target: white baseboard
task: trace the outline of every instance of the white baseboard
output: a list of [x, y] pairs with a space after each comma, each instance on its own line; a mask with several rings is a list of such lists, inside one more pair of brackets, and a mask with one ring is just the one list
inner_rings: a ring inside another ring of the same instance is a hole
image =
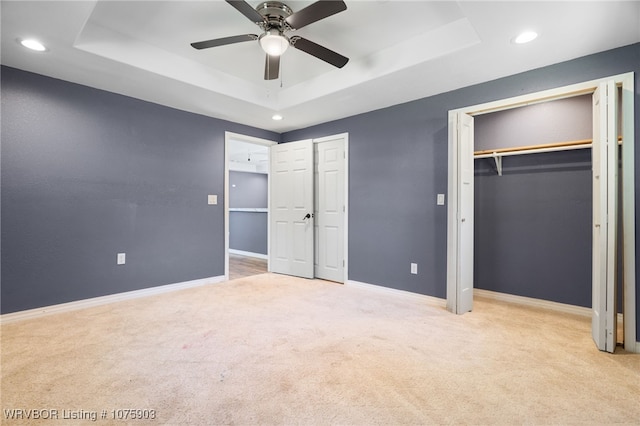
[[225, 281], [225, 276], [212, 277], [171, 284], [143, 289], [120, 293], [92, 298], [27, 310], [5, 314], [0, 316], [0, 324], [5, 324], [30, 319], [37, 318], [53, 314], [73, 311], [120, 301], [128, 300], [180, 290], [195, 287], [218, 283]]
[[550, 301], [514, 295], [475, 288], [474, 291], [474, 296], [483, 297], [489, 299], [519, 304], [534, 307], [547, 309], [560, 312], [584, 316], [591, 317], [592, 313], [591, 308], [589, 308]]
[[402, 290], [395, 289], [378, 285], [370, 284], [347, 279], [346, 285], [352, 287], [360, 288], [381, 293], [398, 296], [410, 297], [434, 306], [445, 308], [446, 306], [446, 300], [440, 298]]
[[229, 249], [229, 253], [238, 255], [268, 260], [268, 256], [264, 254], [245, 251], [233, 249]]

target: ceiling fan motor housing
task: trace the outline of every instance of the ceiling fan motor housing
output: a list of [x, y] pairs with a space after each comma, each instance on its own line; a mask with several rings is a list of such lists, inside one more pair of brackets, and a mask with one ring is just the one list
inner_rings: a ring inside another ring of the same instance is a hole
[[293, 10], [285, 4], [277, 1], [266, 1], [257, 6], [256, 11], [265, 17], [266, 22], [262, 25], [264, 30], [268, 31], [271, 29], [278, 29], [280, 33], [284, 33], [292, 28], [286, 23], [285, 19], [293, 14]]

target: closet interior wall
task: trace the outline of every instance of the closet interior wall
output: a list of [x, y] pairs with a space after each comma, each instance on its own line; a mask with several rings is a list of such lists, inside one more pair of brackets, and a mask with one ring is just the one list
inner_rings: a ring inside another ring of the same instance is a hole
[[482, 115], [475, 116], [475, 151], [503, 151], [518, 147], [543, 147], [542, 151], [548, 151], [547, 145], [578, 141], [583, 142], [575, 146], [558, 147], [556, 151], [531, 153], [527, 151], [509, 153], [498, 161], [491, 155], [475, 159], [475, 209], [474, 266], [475, 288], [586, 307], [591, 307], [592, 205], [591, 152], [588, 142], [592, 137], [592, 106], [591, 95], [584, 95]]

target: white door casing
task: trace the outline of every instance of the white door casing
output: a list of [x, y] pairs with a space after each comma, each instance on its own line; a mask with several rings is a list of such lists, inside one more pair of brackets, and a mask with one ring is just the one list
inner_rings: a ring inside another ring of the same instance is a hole
[[272, 146], [270, 152], [270, 235], [269, 265], [271, 272], [279, 273], [309, 278], [314, 278], [314, 229], [313, 206], [314, 198], [313, 143], [311, 139]]
[[592, 151], [593, 215], [592, 304], [592, 336], [598, 349], [609, 352], [614, 352], [616, 343], [616, 264], [617, 236], [617, 172], [618, 168], [617, 135], [617, 87], [612, 80], [600, 83], [593, 95], [593, 136]]
[[460, 315], [473, 309], [473, 283], [474, 199], [474, 189], [473, 185], [474, 171], [473, 146], [473, 119], [471, 115], [460, 112], [450, 112], [449, 117], [449, 206], [448, 245], [447, 292], [447, 310]]
[[314, 143], [315, 163], [315, 245], [315, 277], [338, 282], [345, 282], [344, 266], [345, 262], [344, 252], [345, 192], [345, 136], [338, 136], [330, 139], [325, 138], [320, 142]]

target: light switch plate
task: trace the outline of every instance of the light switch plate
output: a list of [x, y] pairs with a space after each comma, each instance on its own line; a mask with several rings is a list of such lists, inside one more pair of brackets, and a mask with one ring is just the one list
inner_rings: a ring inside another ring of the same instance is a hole
[[437, 205], [444, 205], [445, 203], [445, 194], [437, 194]]
[[418, 267], [417, 263], [411, 263], [411, 274], [417, 274], [418, 272]]
[[208, 195], [208, 205], [217, 205], [217, 195]]
[[126, 253], [118, 253], [117, 256], [117, 263], [118, 265], [122, 265], [126, 263]]

